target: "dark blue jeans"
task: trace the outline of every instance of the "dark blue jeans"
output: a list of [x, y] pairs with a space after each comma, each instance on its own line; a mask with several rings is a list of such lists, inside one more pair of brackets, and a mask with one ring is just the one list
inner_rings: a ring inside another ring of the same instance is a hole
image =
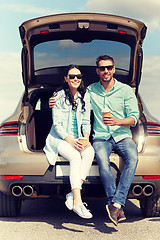
[[[126, 138], [116, 143], [112, 137], [110, 139], [106, 140], [97, 139], [93, 141], [93, 146], [95, 150], [95, 153], [98, 164], [100, 177], [103, 184], [107, 199], [108, 204], [115, 202], [120, 204], [124, 207], [126, 200], [131, 183], [134, 177], [134, 176], [138, 161], [138, 153], [136, 145], [132, 139], [130, 138]], [[118, 155], [122, 157], [125, 162], [125, 166], [121, 174], [117, 188], [116, 186], [114, 177], [110, 167], [110, 161], [109, 157], [112, 151], [113, 149]]]

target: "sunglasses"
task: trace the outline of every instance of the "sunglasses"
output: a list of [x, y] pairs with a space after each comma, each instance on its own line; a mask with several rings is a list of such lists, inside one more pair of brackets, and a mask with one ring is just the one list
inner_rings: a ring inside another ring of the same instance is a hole
[[106, 67], [108, 71], [111, 71], [113, 69], [114, 65], [110, 65], [108, 66], [102, 66], [96, 67], [101, 71], [105, 71]]
[[70, 74], [68, 75], [70, 79], [75, 79], [73, 78], [77, 77], [77, 79], [82, 79], [82, 74], [76, 74], [78, 75], [74, 74]]

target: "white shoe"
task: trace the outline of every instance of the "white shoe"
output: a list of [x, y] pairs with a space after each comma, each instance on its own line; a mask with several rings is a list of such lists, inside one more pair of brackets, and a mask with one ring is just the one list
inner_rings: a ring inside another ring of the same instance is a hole
[[66, 199], [65, 204], [68, 209], [71, 210], [73, 209], [74, 202], [73, 193], [71, 192], [66, 195]]
[[73, 206], [73, 211], [79, 215], [80, 217], [90, 219], [88, 218], [92, 218], [94, 216], [89, 212], [91, 211], [87, 209], [84, 205], [84, 204], [87, 205], [86, 203], [81, 203]]

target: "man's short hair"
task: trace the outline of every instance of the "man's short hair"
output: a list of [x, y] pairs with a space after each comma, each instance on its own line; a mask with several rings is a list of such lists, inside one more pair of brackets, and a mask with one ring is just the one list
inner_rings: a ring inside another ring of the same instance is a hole
[[101, 55], [103, 56], [99, 56], [96, 60], [96, 65], [99, 66], [99, 62], [102, 60], [108, 60], [112, 61], [112, 62], [114, 66], [114, 59], [111, 57], [107, 55]]

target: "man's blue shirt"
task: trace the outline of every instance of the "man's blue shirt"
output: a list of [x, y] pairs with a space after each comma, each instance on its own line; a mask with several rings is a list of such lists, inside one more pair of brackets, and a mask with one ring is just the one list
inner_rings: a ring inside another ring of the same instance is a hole
[[103, 123], [101, 110], [105, 108], [109, 108], [111, 112], [111, 115], [118, 119], [123, 119], [129, 117], [133, 117], [135, 120], [135, 125], [136, 125], [139, 115], [137, 100], [135, 95], [131, 87], [118, 81], [115, 78], [115, 83], [112, 89], [107, 93], [104, 88], [100, 81], [89, 85], [87, 89], [90, 95], [90, 99], [92, 108], [94, 113], [94, 128], [93, 139], [103, 139], [107, 140], [108, 139], [112, 136], [116, 142], [117, 142], [127, 137], [132, 137], [130, 127], [126, 127], [115, 125], [117, 126], [108, 126]]

